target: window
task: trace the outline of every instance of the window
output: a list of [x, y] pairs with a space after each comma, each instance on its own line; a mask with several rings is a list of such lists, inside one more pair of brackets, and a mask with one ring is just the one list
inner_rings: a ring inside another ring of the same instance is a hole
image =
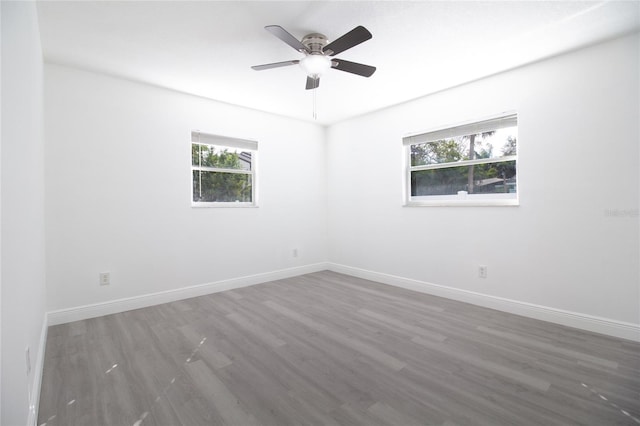
[[517, 172], [517, 114], [509, 114], [480, 121], [436, 130], [404, 138], [407, 168], [406, 185], [406, 205], [413, 206], [446, 205], [518, 205]]
[[192, 206], [218, 206], [225, 207], [256, 206], [256, 171], [257, 142], [248, 140], [224, 137], [193, 131], [192, 136], [191, 150], [192, 166]]

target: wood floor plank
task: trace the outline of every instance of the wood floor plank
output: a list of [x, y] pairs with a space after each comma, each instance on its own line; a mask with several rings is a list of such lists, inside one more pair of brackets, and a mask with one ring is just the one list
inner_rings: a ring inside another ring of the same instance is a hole
[[267, 301], [263, 303], [270, 308], [275, 310], [280, 313], [305, 325], [311, 329], [323, 333], [327, 338], [351, 348], [359, 352], [364, 356], [368, 356], [373, 358], [382, 364], [392, 369], [397, 370], [403, 368], [406, 364], [394, 357], [363, 342], [338, 333], [331, 329], [321, 324], [317, 323], [311, 319], [290, 309], [277, 304], [271, 301]]
[[217, 378], [203, 361], [195, 361], [187, 364], [186, 369], [191, 379], [204, 397], [220, 414], [224, 422], [231, 425], [243, 425], [250, 426], [259, 424], [256, 418], [241, 406], [240, 402], [218, 377]]
[[588, 354], [568, 349], [562, 348], [562, 347], [541, 341], [537, 341], [523, 338], [512, 333], [498, 331], [487, 327], [480, 326], [476, 328], [480, 331], [496, 335], [506, 339], [510, 339], [515, 341], [520, 344], [527, 346], [531, 346], [535, 348], [549, 351], [568, 356], [568, 357], [582, 361], [599, 365], [614, 369], [617, 369], [619, 363]]
[[103, 317], [50, 327], [46, 347], [38, 421], [38, 425], [274, 425], [568, 425], [640, 425], [640, 344], [513, 315], [326, 271]]
[[387, 315], [382, 314], [366, 309], [361, 309], [356, 312], [371, 318], [378, 320], [384, 324], [389, 326], [393, 326], [394, 328], [409, 332], [418, 336], [440, 342], [444, 341], [447, 337], [439, 333], [432, 332], [422, 327], [417, 326], [405, 323], [403, 321], [397, 320]]
[[235, 322], [241, 327], [248, 332], [252, 334], [258, 339], [263, 340], [267, 344], [273, 347], [277, 347], [282, 346], [287, 343], [275, 336], [271, 333], [264, 327], [260, 326], [260, 325], [250, 321], [248, 318], [244, 317], [241, 314], [235, 313], [225, 316], [229, 319]]

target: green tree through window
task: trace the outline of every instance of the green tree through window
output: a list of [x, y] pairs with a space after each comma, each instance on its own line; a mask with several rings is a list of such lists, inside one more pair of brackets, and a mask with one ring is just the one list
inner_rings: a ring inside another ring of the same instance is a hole
[[253, 169], [252, 165], [253, 153], [245, 150], [229, 147], [196, 143], [192, 143], [192, 154], [193, 202], [200, 202], [222, 203], [235, 202], [249, 203], [253, 202]]
[[[416, 166], [436, 164], [453, 163], [451, 167], [447, 167], [418, 171], [411, 174], [411, 195], [415, 196], [455, 194], [459, 191], [466, 191], [470, 194], [505, 192], [510, 192], [510, 187], [505, 183], [516, 176], [516, 168], [515, 161], [499, 162], [455, 167], [455, 163], [470, 160], [490, 159], [495, 158], [492, 145], [482, 141], [493, 135], [493, 131], [483, 134], [471, 135], [421, 144], [411, 145], [411, 165]], [[501, 157], [515, 155], [516, 138], [510, 135], [508, 140], [501, 150]]]
[[516, 170], [517, 154], [517, 119], [515, 115], [511, 115], [434, 131], [404, 138], [408, 156], [408, 203], [420, 203], [438, 200], [461, 200], [461, 194], [470, 199], [512, 199], [517, 200]]

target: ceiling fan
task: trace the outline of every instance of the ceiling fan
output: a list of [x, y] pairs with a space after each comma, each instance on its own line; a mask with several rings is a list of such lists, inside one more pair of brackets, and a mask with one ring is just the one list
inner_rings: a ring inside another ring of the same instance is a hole
[[375, 67], [332, 57], [372, 38], [372, 34], [362, 26], [357, 27], [330, 43], [325, 35], [317, 33], [308, 34], [300, 41], [279, 25], [268, 25], [265, 29], [299, 52], [305, 55], [302, 59], [252, 66], [251, 68], [258, 71], [263, 70], [299, 64], [307, 74], [306, 90], [318, 88], [321, 75], [330, 68], [362, 76], [369, 77], [376, 71]]

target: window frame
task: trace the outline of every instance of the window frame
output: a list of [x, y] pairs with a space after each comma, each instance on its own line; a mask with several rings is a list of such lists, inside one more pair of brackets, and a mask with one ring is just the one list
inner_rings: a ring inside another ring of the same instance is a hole
[[[499, 124], [502, 119], [506, 122], [513, 121], [518, 125], [518, 116], [516, 112], [510, 111], [503, 113], [451, 125], [438, 127], [425, 132], [414, 133], [403, 137], [404, 174], [403, 183], [403, 206], [408, 207], [485, 206], [519, 206], [520, 188], [518, 153], [520, 148], [516, 146], [516, 155], [468, 160], [463, 160], [455, 162], [439, 163], [416, 166], [411, 166], [411, 146], [432, 142], [437, 142], [445, 137], [457, 137], [510, 127], [506, 125], [493, 128], [492, 123]], [[411, 189], [411, 172], [487, 164], [508, 162], [515, 161], [516, 167], [516, 192], [506, 194], [494, 193], [484, 194], [430, 195], [428, 199], [412, 200]]]
[[[249, 208], [258, 207], [257, 190], [258, 148], [258, 142], [253, 140], [222, 136], [198, 131], [195, 130], [191, 132], [191, 141], [189, 145], [190, 151], [190, 193], [191, 207], [200, 208], [209, 208], [213, 207], [230, 208]], [[193, 171], [221, 173], [229, 173], [249, 175], [251, 180], [251, 202], [235, 201], [193, 201], [194, 189]], [[211, 167], [192, 164], [191, 152], [194, 144], [212, 146], [219, 148], [241, 149], [251, 153], [251, 170]]]

